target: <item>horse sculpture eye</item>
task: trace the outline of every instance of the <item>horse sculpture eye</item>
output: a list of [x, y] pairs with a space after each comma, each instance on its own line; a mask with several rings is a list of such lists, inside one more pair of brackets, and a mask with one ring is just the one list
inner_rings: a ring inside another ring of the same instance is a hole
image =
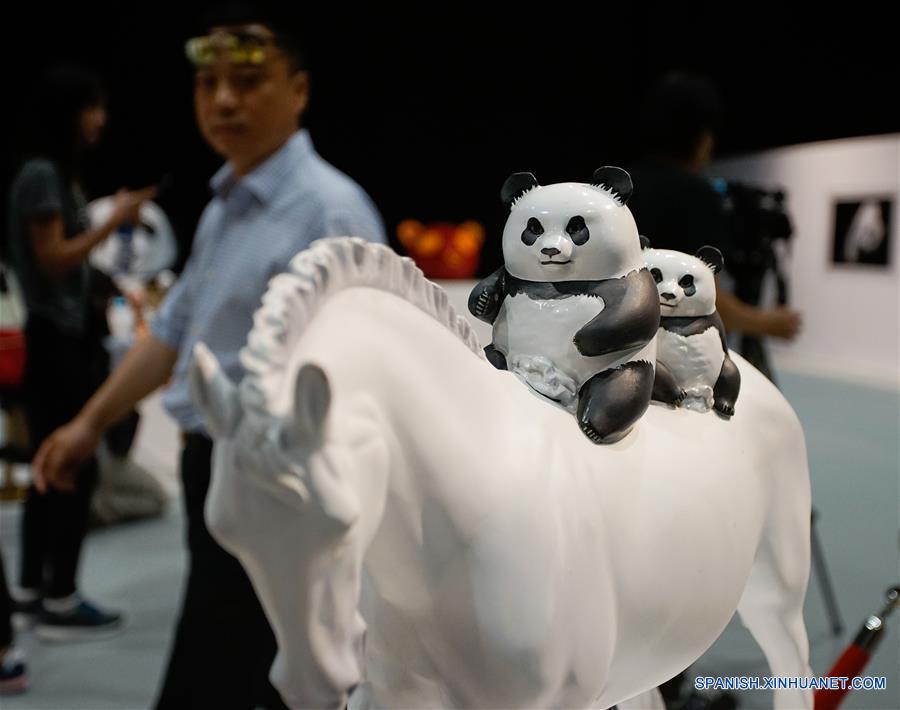
[[526, 227], [521, 236], [522, 242], [528, 246], [532, 246], [540, 235], [544, 234], [544, 229], [540, 222], [535, 218], [533, 217], [528, 220]]

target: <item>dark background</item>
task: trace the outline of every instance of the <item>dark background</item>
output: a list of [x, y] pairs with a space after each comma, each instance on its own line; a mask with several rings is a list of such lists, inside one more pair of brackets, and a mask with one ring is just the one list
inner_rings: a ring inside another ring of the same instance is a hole
[[[817, 140], [900, 131], [900, 117], [895, 98], [900, 64], [888, 18], [863, 4], [838, 7], [785, 8], [773, 3], [667, 4], [635, 10], [609, 2], [580, 7], [547, 1], [538, 5], [424, 6], [417, 11], [383, 7], [362, 11], [344, 3], [310, 4], [305, 24], [312, 65], [312, 104], [306, 120], [320, 154], [363, 184], [382, 210], [391, 237], [398, 221], [411, 216], [424, 221], [481, 220], [489, 234], [481, 274], [499, 263], [499, 233], [504, 218], [498, 190], [510, 172], [530, 169], [543, 183], [587, 179], [600, 164], [627, 164], [638, 156], [637, 115], [643, 93], [653, 80], [672, 68], [705, 74], [718, 84], [726, 111], [717, 150], [719, 156]], [[186, 246], [208, 195], [206, 182], [220, 162], [204, 145], [193, 123], [190, 68], [183, 56], [183, 41], [193, 33], [196, 7], [121, 3], [72, 3], [58, 8], [35, 2], [5, 31], [7, 112], [13, 116], [39, 71], [56, 60], [71, 60], [99, 71], [109, 91], [110, 124], [85, 177], [90, 196], [110, 193], [123, 184], [135, 188], [168, 177], [169, 188], [159, 197]], [[16, 166], [5, 160], [4, 189]]]

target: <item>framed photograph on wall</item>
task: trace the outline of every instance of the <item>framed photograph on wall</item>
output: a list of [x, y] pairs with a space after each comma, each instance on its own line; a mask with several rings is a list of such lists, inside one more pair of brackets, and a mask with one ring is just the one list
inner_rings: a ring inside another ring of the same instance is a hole
[[833, 234], [832, 263], [836, 265], [856, 265], [889, 266], [893, 251], [892, 236], [892, 221], [895, 211], [894, 201], [891, 196], [879, 195], [841, 199], [835, 200], [833, 207]]

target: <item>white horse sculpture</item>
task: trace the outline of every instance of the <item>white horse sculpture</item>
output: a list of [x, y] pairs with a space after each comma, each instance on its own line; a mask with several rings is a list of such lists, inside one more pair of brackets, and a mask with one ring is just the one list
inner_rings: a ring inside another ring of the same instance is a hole
[[[214, 534], [245, 565], [278, 638], [279, 650], [271, 678], [291, 707], [341, 707], [355, 686], [351, 707], [608, 707], [655, 687], [693, 663], [721, 633], [736, 609], [765, 652], [774, 676], [809, 676], [807, 638], [801, 614], [809, 568], [810, 493], [802, 430], [788, 403], [762, 375], [735, 355], [742, 377], [741, 404], [732, 420], [653, 405], [627, 438], [599, 448], [582, 435], [569, 413], [542, 400], [512, 375], [489, 366], [468, 323], [449, 307], [444, 290], [426, 280], [410, 260], [359, 239], [319, 241], [272, 281], [242, 357], [248, 373], [239, 388], [228, 382], [208, 350], [198, 345], [192, 376], [196, 399], [216, 440], [214, 476], [205, 515]], [[790, 689], [774, 694], [777, 708], [811, 708], [811, 693]]]

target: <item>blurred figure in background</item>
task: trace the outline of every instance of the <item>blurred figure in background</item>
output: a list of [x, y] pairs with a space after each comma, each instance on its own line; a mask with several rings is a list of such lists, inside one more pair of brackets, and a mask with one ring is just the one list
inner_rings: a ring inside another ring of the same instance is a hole
[[[642, 107], [641, 126], [645, 156], [641, 162], [630, 168], [635, 186], [629, 205], [641, 234], [647, 236], [654, 248], [671, 249], [693, 254], [703, 245], [715, 246], [726, 255], [725, 269], [728, 270], [728, 244], [729, 230], [722, 198], [701, 174], [712, 158], [716, 133], [721, 115], [720, 101], [713, 85], [703, 78], [682, 74], [669, 74], [651, 88]], [[801, 318], [797, 312], [784, 306], [765, 309], [743, 302], [722, 287], [717, 277], [717, 309], [728, 331], [791, 340], [799, 333]]]
[[[676, 73], [665, 76], [651, 88], [642, 107], [641, 122], [644, 157], [641, 162], [629, 168], [634, 182], [634, 192], [628, 204], [641, 234], [649, 238], [652, 247], [694, 254], [702, 245], [714, 246], [727, 255], [729, 251], [729, 228], [722, 197], [701, 173], [711, 160], [721, 116], [720, 100], [714, 86], [704, 78]], [[717, 309], [728, 331], [791, 340], [799, 333], [801, 319], [797, 312], [784, 306], [765, 309], [743, 302], [724, 288], [717, 275]], [[694, 709], [729, 710], [737, 705], [732, 694], [705, 696], [684, 689], [685, 671], [659, 688], [669, 710]]]
[[[21, 286], [28, 314], [25, 331], [27, 353], [23, 389], [25, 412], [32, 445], [38, 444], [59, 426], [74, 416], [93, 394], [105, 374], [96, 353], [104, 326], [90, 307], [91, 273], [87, 260], [90, 251], [123, 223], [134, 222], [142, 202], [152, 197], [153, 189], [135, 192], [121, 191], [115, 197], [115, 208], [105, 223], [92, 229], [86, 217], [81, 170], [90, 149], [99, 141], [107, 119], [103, 92], [98, 78], [86, 70], [62, 65], [49, 71], [38, 84], [23, 123], [22, 158], [9, 195], [9, 257]], [[121, 616], [99, 609], [78, 595], [77, 572], [97, 470], [96, 459], [86, 458], [74, 489], [40, 495], [33, 486], [28, 490], [22, 522], [22, 560], [17, 611], [37, 616], [37, 634], [50, 641], [108, 633], [120, 625]]]
[[67, 488], [80, 485], [79, 465], [93, 454], [103, 433], [144, 397], [169, 381], [162, 401], [183, 432], [181, 472], [186, 518], [189, 565], [181, 612], [157, 708], [233, 708], [284, 707], [267, 677], [276, 652], [276, 641], [241, 563], [212, 539], [203, 516], [210, 480], [213, 443], [191, 399], [188, 372], [195, 343], [203, 341], [212, 349], [230, 380], [238, 381], [244, 376], [239, 356], [270, 278], [285, 269], [293, 256], [321, 237], [354, 235], [382, 243], [386, 242], [382, 220], [364, 190], [317, 155], [308, 132], [298, 127], [309, 98], [309, 78], [295, 15], [278, 5], [229, 3], [211, 10], [199, 28], [202, 34], [187, 41], [186, 52], [195, 69], [194, 101], [197, 121], [204, 139], [227, 161], [211, 180], [213, 196], [199, 222], [191, 255], [178, 282], [170, 289], [146, 337], [140, 338], [108, 380], [75, 418], [47, 439], [34, 459], [35, 474], [44, 486]]

